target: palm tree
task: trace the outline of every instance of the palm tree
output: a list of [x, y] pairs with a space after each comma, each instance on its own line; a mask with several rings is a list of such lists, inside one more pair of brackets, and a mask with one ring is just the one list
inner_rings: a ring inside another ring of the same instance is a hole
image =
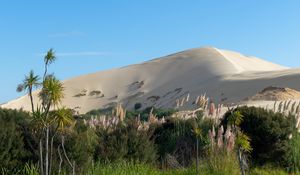
[[[68, 163], [73, 170], [73, 174], [75, 174], [75, 163], [72, 164], [68, 156], [67, 155], [64, 145], [64, 137], [65, 127], [73, 124], [73, 114], [71, 110], [64, 107], [55, 111], [53, 117], [54, 115], [54, 124], [57, 125], [56, 130], [61, 133], [61, 145], [59, 145], [59, 148], [61, 147], [63, 151], [63, 153]], [[62, 159], [60, 151], [60, 148], [59, 150], [58, 148], [60, 159], [59, 170], [59, 174], [61, 170]], [[51, 144], [51, 148], [52, 150], [53, 142], [53, 138], [52, 136]], [[50, 173], [51, 171], [51, 166], [50, 167]], [[50, 163], [51, 164], [51, 160]], [[52, 157], [51, 158], [52, 160]]]
[[46, 53], [46, 54], [44, 58], [45, 68], [44, 77], [43, 75], [43, 80], [45, 80], [47, 74], [48, 66], [48, 65], [53, 63], [56, 59], [55, 53], [52, 48]]
[[62, 83], [52, 75], [49, 75], [44, 78], [43, 85], [42, 89], [39, 95], [40, 99], [41, 98], [45, 116], [45, 120], [47, 123], [45, 127], [46, 131], [46, 136], [45, 161], [45, 174], [48, 175], [49, 171], [49, 131], [50, 127], [49, 112], [51, 106], [57, 106], [62, 100], [64, 96], [64, 88]]
[[61, 103], [62, 100], [64, 96], [64, 92], [63, 94], [64, 89], [63, 84], [57, 79], [52, 75], [48, 75], [43, 82], [43, 87], [40, 93], [39, 94], [40, 99], [42, 100], [42, 104], [47, 115], [49, 111], [51, 106], [53, 105], [54, 107]]
[[28, 96], [29, 94], [31, 104], [32, 112], [33, 114], [34, 112], [34, 103], [32, 93], [34, 87], [36, 88], [40, 85], [39, 80], [40, 79], [39, 76], [35, 75], [32, 69], [29, 73], [29, 75], [25, 76], [25, 79], [24, 79], [22, 84], [19, 84], [17, 88], [17, 92], [26, 91], [28, 91]]
[[59, 109], [54, 112], [54, 122], [57, 126], [57, 130], [60, 132], [63, 132], [66, 126], [70, 126], [73, 122], [73, 115], [72, 110], [69, 109], [65, 107], [63, 107]]
[[[45, 69], [42, 81], [42, 83], [39, 83], [39, 77], [34, 75], [34, 71], [30, 71], [29, 75], [25, 77], [25, 78], [22, 84], [18, 85], [17, 90], [19, 92], [27, 90], [30, 97], [32, 112], [33, 119], [33, 123], [36, 125], [39, 132], [39, 142], [41, 174], [47, 175], [50, 173], [49, 168], [49, 131], [52, 124], [53, 124], [49, 115], [50, 113], [50, 108], [52, 107], [54, 108], [58, 106], [62, 100], [64, 96], [63, 92], [64, 88], [62, 83], [52, 75], [47, 75], [48, 67], [51, 64], [56, 60], [56, 56], [52, 48], [46, 54], [44, 58], [44, 63]], [[38, 87], [41, 84], [42, 88], [39, 94], [39, 97], [43, 103], [35, 109], [34, 104], [32, 93], [34, 87]], [[58, 128], [63, 128], [65, 123], [67, 123], [71, 120], [67, 118], [59, 119], [59, 117], [54, 120], [58, 123]], [[45, 145], [45, 159], [43, 159], [43, 149]], [[56, 116], [69, 116], [65, 113], [64, 114], [59, 114]], [[45, 138], [45, 144], [43, 147], [43, 141]], [[62, 110], [62, 111], [66, 112], [66, 110]]]

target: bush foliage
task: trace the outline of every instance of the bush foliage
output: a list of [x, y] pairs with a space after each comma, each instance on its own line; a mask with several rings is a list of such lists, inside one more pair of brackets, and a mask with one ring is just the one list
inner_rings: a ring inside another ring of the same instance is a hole
[[[244, 117], [240, 125], [241, 129], [246, 135], [250, 137], [251, 141], [251, 147], [254, 149], [251, 153], [251, 158], [254, 163], [259, 165], [272, 164], [279, 166], [283, 166], [287, 164], [286, 155], [288, 151], [289, 140], [289, 136], [292, 131], [292, 127], [293, 115], [286, 116], [281, 113], [275, 113], [272, 111], [261, 108], [251, 107], [247, 107], [245, 106], [236, 108], [235, 111], [239, 111]], [[226, 127], [227, 120], [230, 113], [226, 112], [223, 122], [221, 123]]]
[[7, 172], [14, 172], [18, 169], [22, 168], [25, 162], [35, 162], [36, 158], [32, 152], [34, 150], [33, 145], [33, 141], [32, 143], [33, 138], [28, 129], [29, 125], [29, 114], [23, 111], [14, 110], [0, 109], [0, 165], [0, 169], [5, 168]]

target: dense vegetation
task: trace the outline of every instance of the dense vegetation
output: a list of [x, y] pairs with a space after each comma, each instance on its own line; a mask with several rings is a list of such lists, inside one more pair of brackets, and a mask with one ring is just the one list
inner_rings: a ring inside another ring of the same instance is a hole
[[[300, 103], [296, 109], [294, 103], [289, 113], [286, 112], [290, 103], [280, 103], [276, 112], [274, 104], [274, 111], [253, 107], [239, 107], [228, 111], [224, 117], [217, 117], [218, 110], [210, 103], [208, 109], [208, 100], [201, 96], [199, 104], [200, 108], [193, 112], [193, 115], [187, 117], [175, 115], [177, 111], [173, 109], [158, 109], [150, 107], [143, 109], [142, 104], [136, 104], [133, 111], [127, 111], [119, 104], [110, 108], [91, 111], [83, 115], [75, 115], [74, 111], [59, 105], [64, 95], [64, 88], [61, 82], [52, 74], [48, 74], [48, 66], [54, 62], [56, 58], [51, 48], [44, 57], [45, 71], [41, 78], [32, 71], [27, 75], [22, 83], [18, 86], [17, 91], [27, 91], [31, 104], [31, 113], [18, 110], [0, 109], [0, 166], [1, 174], [49, 175], [56, 174], [165, 174], [210, 174], [214, 175], [263, 174], [281, 174], [292, 173], [296, 174], [300, 172], [300, 135], [298, 130], [300, 123], [299, 113]], [[33, 99], [33, 90], [38, 87], [41, 89], [38, 95], [38, 99]], [[36, 100], [40, 100], [40, 104], [33, 103]]]
[[[69, 163], [75, 162], [77, 174], [134, 174], [138, 172], [142, 174], [196, 174], [196, 167], [197, 153], [195, 128], [201, 128], [201, 136], [199, 140], [199, 165], [198, 170], [203, 174], [240, 174], [239, 160], [234, 149], [228, 152], [228, 147], [225, 135], [225, 130], [219, 132], [222, 125], [226, 127], [231, 111], [226, 114], [224, 119], [218, 126], [212, 119], [203, 119], [203, 114], [199, 113], [196, 118], [182, 119], [174, 117], [166, 119], [165, 123], [151, 123], [147, 129], [141, 128], [142, 124], [138, 121], [130, 118], [107, 125], [98, 124], [94, 127], [90, 125], [87, 118], [77, 118], [75, 123], [67, 128], [63, 133], [58, 133], [53, 142], [52, 174], [58, 174], [59, 165], [62, 172], [71, 173], [73, 170]], [[299, 146], [299, 135], [292, 123], [294, 120], [292, 115], [287, 116], [260, 108], [248, 107], [242, 107], [234, 109], [244, 116], [239, 126], [245, 135], [249, 136], [252, 149], [249, 153], [245, 152], [248, 158], [248, 170], [252, 174], [272, 174], [272, 169], [282, 173], [294, 170], [299, 170], [299, 164], [294, 154], [300, 149], [293, 146]], [[0, 109], [1, 139], [0, 150], [1, 150], [0, 165], [3, 174], [26, 174], [23, 172], [39, 172], [38, 145], [38, 138], [33, 131], [32, 118], [29, 113], [22, 111]], [[60, 158], [59, 152], [62, 136], [64, 140], [64, 146], [69, 160]], [[219, 146], [220, 134], [224, 146]], [[289, 139], [289, 135], [294, 131], [295, 136]], [[211, 137], [212, 132], [216, 132], [215, 136]], [[289, 159], [291, 154], [295, 157]]]

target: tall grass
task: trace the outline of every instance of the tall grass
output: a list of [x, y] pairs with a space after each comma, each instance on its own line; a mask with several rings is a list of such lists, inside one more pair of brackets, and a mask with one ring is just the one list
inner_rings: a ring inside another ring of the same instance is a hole
[[[262, 167], [260, 168], [255, 168], [251, 170], [250, 174], [253, 175], [288, 175], [288, 173], [282, 169], [271, 167]], [[296, 174], [290, 174], [293, 175], [298, 175]]]
[[0, 173], [2, 174], [0, 175], [8, 175], [12, 174], [17, 175], [39, 175], [39, 170], [36, 165], [32, 164], [28, 164], [26, 163], [23, 168], [23, 169], [18, 170], [14, 172], [10, 172], [7, 170], [8, 169], [2, 168]]
[[297, 128], [294, 128], [294, 130], [292, 134], [291, 133], [291, 138], [289, 142], [289, 154], [286, 156], [288, 156], [289, 168], [289, 172], [294, 173], [299, 173], [300, 171], [300, 133], [299, 133]]
[[114, 163], [108, 163], [102, 164], [98, 163], [92, 166], [87, 173], [87, 175], [132, 175], [140, 175], [144, 174], [155, 175], [159, 175], [160, 173], [159, 171], [152, 167], [148, 165], [144, 164], [135, 163], [131, 162], [121, 161], [122, 162]]
[[[155, 167], [148, 164], [139, 164], [139, 163], [120, 161], [122, 162], [115, 163], [101, 164], [97, 164], [93, 165], [87, 173], [87, 175], [191, 175], [196, 174], [196, 170], [195, 166], [192, 166], [188, 168], [169, 169], [161, 170]], [[231, 166], [227, 166], [233, 164], [229, 162], [230, 160], [227, 161], [224, 159], [220, 159], [219, 166], [220, 167], [214, 167], [216, 166], [209, 165], [209, 163], [202, 162], [200, 169], [201, 175], [232, 175], [239, 174], [239, 169], [238, 165]], [[225, 161], [222, 166], [220, 161], [223, 161], [225, 160]], [[235, 169], [230, 169], [233, 168]]]
[[216, 150], [210, 151], [210, 152], [206, 158], [207, 159], [203, 159], [203, 162], [201, 162], [203, 171], [208, 174], [221, 175], [240, 175], [240, 170], [236, 154], [233, 152], [227, 152], [227, 151], [223, 149], [218, 149], [220, 150]]

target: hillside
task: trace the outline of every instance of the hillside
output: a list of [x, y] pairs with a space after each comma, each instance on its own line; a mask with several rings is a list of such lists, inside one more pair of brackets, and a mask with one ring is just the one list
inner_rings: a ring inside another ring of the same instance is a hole
[[[62, 105], [75, 109], [80, 113], [84, 113], [91, 110], [105, 107], [117, 103], [121, 103], [127, 108], [133, 108], [134, 104], [138, 102], [142, 103], [142, 107], [153, 106], [165, 108], [175, 107], [177, 99], [189, 96], [188, 100], [181, 108], [183, 109], [190, 108], [198, 95], [205, 94], [212, 98], [215, 103], [237, 103], [250, 96], [269, 86], [284, 87], [288, 87], [300, 91], [300, 69], [290, 69], [286, 67], [274, 64], [258, 58], [245, 56], [239, 53], [223, 50], [211, 47], [205, 47], [188, 50], [155, 59], [139, 64], [132, 65], [120, 68], [84, 75], [63, 81], [66, 90], [64, 99]], [[18, 99], [13, 100], [1, 106], [5, 108], [23, 108], [27, 110], [31, 109], [28, 96], [24, 96]]]

